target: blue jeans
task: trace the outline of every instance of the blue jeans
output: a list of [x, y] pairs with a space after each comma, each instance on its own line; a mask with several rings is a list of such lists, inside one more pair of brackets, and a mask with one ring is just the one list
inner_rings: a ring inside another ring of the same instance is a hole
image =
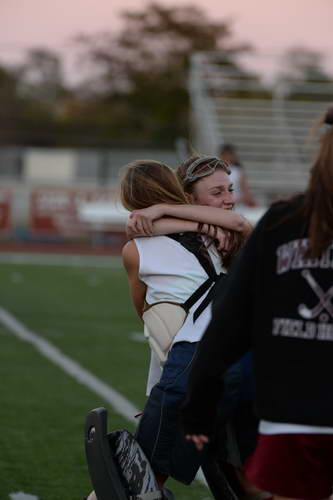
[[[179, 410], [185, 398], [188, 384], [188, 380], [198, 343], [180, 342], [172, 347], [164, 367], [160, 382], [154, 386], [148, 399], [136, 433], [136, 438], [149, 460], [154, 471], [171, 477], [185, 484], [190, 484], [194, 478], [205, 457], [205, 453], [197, 451], [193, 443], [185, 440], [179, 425]], [[233, 365], [224, 377], [225, 389], [221, 404], [222, 412], [220, 416], [220, 422], [225, 422], [233, 413], [238, 404], [243, 380], [242, 374], [243, 370], [242, 361]], [[245, 386], [244, 391], [248, 392]]]
[[170, 476], [183, 483], [190, 484], [194, 478], [200, 466], [203, 457], [201, 452], [197, 452], [193, 444], [185, 440], [178, 424], [179, 414], [179, 409], [185, 398], [189, 373], [194, 357], [197, 343], [179, 342], [172, 347], [164, 367], [160, 382], [154, 386], [148, 399], [136, 433], [136, 438], [149, 460], [154, 471]]

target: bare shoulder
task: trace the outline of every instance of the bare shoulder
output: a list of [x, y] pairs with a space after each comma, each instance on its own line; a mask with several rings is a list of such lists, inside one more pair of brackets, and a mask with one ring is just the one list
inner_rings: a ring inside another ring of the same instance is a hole
[[124, 246], [122, 250], [122, 255], [123, 263], [125, 267], [128, 272], [134, 270], [132, 269], [137, 269], [139, 260], [139, 256], [137, 248], [135, 243], [133, 240], [129, 240]]
[[131, 241], [126, 242], [122, 249], [122, 254], [123, 258], [129, 256], [130, 256], [133, 254], [138, 254], [137, 248], [135, 243], [133, 240], [129, 240]]

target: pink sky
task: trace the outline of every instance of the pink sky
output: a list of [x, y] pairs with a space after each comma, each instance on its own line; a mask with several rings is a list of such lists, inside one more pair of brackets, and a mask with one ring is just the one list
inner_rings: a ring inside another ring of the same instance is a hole
[[[195, 0], [191, 1], [183, 0], [172, 1], [166, 0], [158, 0], [167, 6], [193, 4], [202, 8], [210, 16], [218, 19], [233, 18], [235, 40], [251, 42], [257, 49], [259, 54], [246, 62], [254, 67], [269, 72], [274, 65], [273, 61], [276, 54], [288, 47], [298, 45], [319, 50], [325, 54], [327, 67], [333, 74], [333, 0]], [[118, 26], [117, 14], [123, 9], [141, 8], [148, 2], [140, 0], [0, 0], [0, 17], [1, 21], [0, 40], [0, 59], [9, 60], [16, 60], [25, 48], [33, 46], [45, 46], [56, 49], [65, 49], [66, 43], [75, 35], [81, 32], [92, 33], [104, 30], [111, 30]]]

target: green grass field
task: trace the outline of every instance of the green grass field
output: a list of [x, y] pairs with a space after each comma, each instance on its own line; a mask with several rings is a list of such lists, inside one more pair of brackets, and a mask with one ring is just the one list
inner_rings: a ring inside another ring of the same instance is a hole
[[[145, 400], [145, 386], [149, 350], [146, 344], [139, 341], [133, 333], [142, 331], [141, 325], [134, 312], [129, 300], [126, 277], [118, 258], [81, 258], [79, 265], [70, 265], [71, 260], [64, 256], [62, 265], [43, 265], [7, 262], [3, 257], [0, 264], [1, 295], [0, 306], [9, 312], [29, 329], [50, 342], [68, 356], [126, 397], [139, 409], [143, 408]], [[84, 452], [83, 432], [85, 417], [90, 409], [100, 406], [107, 406], [109, 417], [109, 430], [125, 427], [133, 430], [133, 425], [115, 412], [111, 406], [91, 390], [76, 381], [40, 353], [29, 343], [19, 339], [7, 327], [0, 325], [0, 389], [1, 401], [0, 424], [0, 500], [8, 500], [11, 493], [20, 491], [36, 496], [40, 500], [81, 500], [91, 488]], [[211, 498], [207, 489], [197, 481], [188, 487], [170, 480], [168, 484], [178, 499], [202, 500]]]

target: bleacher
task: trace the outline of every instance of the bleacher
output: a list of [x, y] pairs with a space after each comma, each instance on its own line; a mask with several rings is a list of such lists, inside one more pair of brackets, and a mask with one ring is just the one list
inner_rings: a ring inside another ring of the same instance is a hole
[[304, 188], [308, 178], [309, 170], [317, 149], [318, 137], [310, 134], [333, 98], [333, 84], [329, 82], [312, 83], [279, 81], [271, 88], [265, 87], [255, 75], [248, 76], [226, 63], [220, 53], [194, 53], [192, 60], [189, 84], [191, 96], [192, 108], [193, 139], [196, 149], [204, 153], [215, 154], [222, 143], [233, 143], [237, 148], [241, 161], [245, 165], [251, 188], [256, 197], [262, 204], [266, 205], [279, 196], [289, 195]]

